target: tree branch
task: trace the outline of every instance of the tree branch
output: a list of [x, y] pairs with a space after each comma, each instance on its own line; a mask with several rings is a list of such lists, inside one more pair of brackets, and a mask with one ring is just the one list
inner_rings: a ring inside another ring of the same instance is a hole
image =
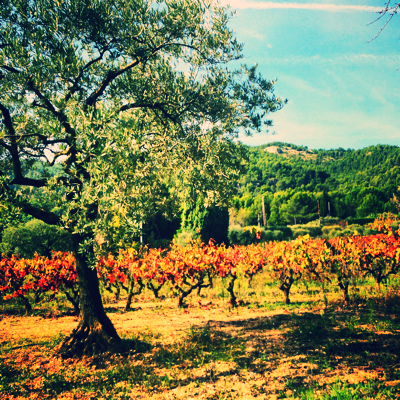
[[93, 92], [89, 96], [86, 100], [85, 102], [86, 106], [92, 106], [97, 100], [104, 92], [109, 84], [116, 78], [127, 71], [133, 68], [140, 63], [140, 59], [136, 59], [124, 67], [117, 71], [109, 71], [99, 87]]
[[10, 185], [11, 185], [32, 186], [37, 188], [46, 186], [46, 180], [42, 179], [37, 179], [27, 178], [23, 176], [20, 174], [19, 176], [14, 178], [10, 183]]
[[63, 143], [68, 145], [70, 144], [68, 140], [66, 139], [47, 139], [46, 136], [38, 133], [32, 133], [34, 134], [8, 135], [4, 135], [3, 138], [12, 138], [10, 137], [16, 138], [18, 142], [19, 141], [24, 138], [35, 137], [41, 139], [42, 143], [42, 144], [47, 145]]
[[9, 137], [15, 138], [16, 133], [12, 122], [11, 115], [8, 109], [1, 103], [0, 104], [0, 111], [2, 112], [3, 116], [4, 123], [6, 127], [10, 134]]
[[400, 7], [400, 3], [398, 3], [394, 6], [390, 6], [390, 0], [388, 0], [384, 9], [378, 12], [380, 14], [378, 18], [377, 18], [369, 24], [367, 25], [370, 25], [378, 21], [382, 18], [387, 14], [391, 14], [387, 20], [375, 36], [375, 37], [368, 41], [367, 43], [369, 43], [375, 40], [382, 32], [389, 23], [393, 17], [397, 14]]
[[52, 225], [56, 225], [60, 223], [60, 218], [59, 216], [52, 212], [45, 211], [26, 202], [21, 201], [20, 200], [18, 205], [19, 205], [25, 213], [30, 215], [35, 218], [41, 220], [46, 223]]
[[127, 111], [128, 110], [138, 108], [147, 108], [160, 110], [162, 106], [168, 105], [166, 104], [168, 103], [152, 103], [154, 104], [148, 103], [130, 103], [132, 104], [127, 104], [121, 107], [118, 111], [119, 112]]
[[138, 57], [138, 58], [117, 71], [109, 71], [99, 87], [86, 99], [85, 103], [87, 106], [91, 106], [96, 103], [97, 99], [103, 94], [109, 84], [116, 78], [122, 74], [138, 65], [141, 61], [145, 62], [152, 56], [164, 48], [172, 46], [186, 47], [190, 49], [194, 50], [200, 53], [204, 59], [208, 58], [199, 51], [195, 46], [183, 43], [164, 43], [149, 51], [150, 54], [141, 58], [142, 57]]
[[[30, 203], [24, 200], [19, 197], [15, 197], [15, 192], [11, 189], [5, 184], [0, 185], [0, 199], [4, 193], [6, 197], [8, 193], [13, 193], [13, 202], [15, 202], [17, 206], [21, 208], [25, 213], [43, 221], [44, 222], [53, 225], [57, 225], [60, 221], [60, 217], [54, 213], [49, 211], [46, 211], [30, 204]], [[4, 176], [4, 175], [0, 170], [0, 176]]]
[[110, 41], [100, 53], [100, 55], [96, 58], [92, 60], [85, 65], [81, 68], [79, 73], [72, 83], [72, 86], [66, 95], [64, 99], [66, 103], [78, 89], [79, 90], [78, 84], [83, 75], [84, 72], [92, 65], [101, 60], [108, 49], [112, 41]]
[[25, 178], [22, 173], [21, 162], [20, 158], [17, 144], [15, 139], [16, 133], [13, 124], [10, 112], [1, 102], [0, 104], [0, 111], [2, 112], [6, 128], [10, 134], [11, 145], [7, 145], [1, 140], [0, 144], [8, 150], [11, 155], [14, 175], [14, 178], [10, 184], [16, 184], [25, 185], [29, 186], [42, 187], [46, 185], [46, 180], [38, 180], [29, 178]]
[[18, 69], [4, 65], [0, 65], [0, 69], [1, 68], [13, 73], [20, 73], [22, 72], [18, 70]]
[[29, 81], [28, 84], [29, 89], [44, 103], [42, 104], [34, 102], [32, 104], [33, 107], [41, 107], [51, 112], [58, 120], [62, 125], [68, 134], [72, 135], [74, 137], [76, 136], [76, 132], [69, 123], [66, 116], [61, 112], [56, 110], [56, 109], [53, 105], [35, 86], [33, 81]]
[[174, 116], [165, 110], [163, 106], [167, 106], [169, 104], [165, 103], [134, 103], [130, 104], [127, 104], [123, 106], [119, 109], [119, 113], [120, 112], [126, 111], [130, 109], [141, 108], [146, 108], [151, 109], [160, 120], [160, 122], [164, 125], [162, 119], [156, 112], [156, 111], [160, 111], [164, 116], [167, 119], [178, 125], [182, 129], [183, 129], [179, 120]]

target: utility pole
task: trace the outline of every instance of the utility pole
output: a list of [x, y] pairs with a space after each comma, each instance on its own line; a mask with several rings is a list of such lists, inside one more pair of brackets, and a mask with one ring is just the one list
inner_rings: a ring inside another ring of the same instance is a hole
[[266, 224], [266, 220], [265, 207], [264, 196], [262, 196], [262, 205], [263, 221], [263, 225], [265, 228]]
[[319, 225], [321, 225], [321, 221], [320, 210], [320, 204], [319, 200], [317, 201], [318, 205], [318, 209], [319, 221]]

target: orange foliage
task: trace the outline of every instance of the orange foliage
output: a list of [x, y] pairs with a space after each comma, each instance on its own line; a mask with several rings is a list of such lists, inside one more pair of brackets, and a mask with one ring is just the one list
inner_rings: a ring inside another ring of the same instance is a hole
[[[169, 250], [141, 248], [121, 250], [117, 256], [110, 255], [99, 258], [97, 265], [98, 276], [103, 282], [106, 289], [114, 293], [118, 299], [122, 288], [128, 293], [129, 298], [138, 293], [146, 286], [158, 297], [158, 292], [166, 282], [170, 283], [179, 299], [179, 305], [183, 304], [184, 299], [196, 288], [200, 294], [201, 289], [212, 285], [214, 276], [230, 279], [228, 289], [231, 295], [231, 303], [235, 306], [234, 284], [239, 269], [250, 282], [254, 276], [266, 267], [273, 278], [279, 281], [279, 287], [285, 295], [286, 302], [290, 302], [289, 295], [292, 284], [299, 279], [311, 279], [338, 285], [343, 292], [344, 298], [348, 301], [348, 289], [350, 281], [353, 277], [373, 276], [379, 284], [390, 275], [398, 273], [400, 257], [400, 246], [399, 235], [393, 233], [390, 227], [398, 218], [391, 215], [377, 219], [371, 226], [386, 233], [363, 237], [357, 236], [328, 239], [311, 239], [308, 235], [289, 242], [273, 242], [257, 245], [228, 247], [218, 246], [212, 241], [207, 245], [195, 243], [186, 247], [174, 246]], [[0, 260], [0, 289], [5, 300], [17, 297], [21, 298], [26, 302], [28, 293], [33, 292], [36, 298], [46, 292], [56, 293], [63, 291], [72, 298], [71, 291], [77, 295], [77, 276], [74, 257], [69, 253], [55, 252], [50, 259], [38, 256], [31, 260], [19, 259], [17, 255]]]

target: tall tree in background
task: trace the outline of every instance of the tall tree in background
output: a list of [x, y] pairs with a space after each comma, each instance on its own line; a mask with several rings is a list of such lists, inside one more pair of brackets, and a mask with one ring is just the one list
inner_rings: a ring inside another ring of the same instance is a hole
[[318, 217], [317, 210], [317, 201], [313, 193], [307, 192], [297, 192], [291, 197], [289, 201], [281, 206], [279, 210], [280, 214], [285, 220], [288, 223], [304, 223], [317, 218]]
[[[256, 67], [228, 70], [225, 64], [241, 58], [242, 49], [227, 26], [228, 18], [226, 11], [211, 0], [59, 0], [2, 0], [0, 10], [0, 194], [3, 201], [12, 202], [28, 214], [49, 224], [60, 225], [73, 234], [79, 280], [81, 313], [79, 325], [60, 347], [62, 354], [69, 356], [101, 352], [122, 347], [122, 342], [103, 309], [96, 272], [94, 268], [96, 249], [100, 246], [106, 247], [115, 231], [136, 234], [140, 231], [140, 222], [153, 213], [168, 209], [168, 202], [187, 200], [201, 193], [209, 203], [222, 203], [232, 192], [232, 183], [241, 167], [240, 151], [234, 142], [239, 131], [260, 130], [271, 125], [268, 114], [281, 108], [285, 102], [273, 95], [274, 81], [266, 80], [256, 73]], [[46, 160], [49, 165], [60, 163], [59, 173], [54, 176], [27, 177], [34, 160]], [[54, 204], [58, 204], [63, 212], [57, 213], [30, 203], [29, 187], [35, 187]]]
[[221, 206], [207, 206], [206, 208], [204, 198], [199, 195], [195, 202], [189, 205], [187, 203], [183, 208], [182, 214], [181, 231], [191, 233], [191, 238], [200, 238], [203, 243], [209, 243], [210, 239], [213, 239], [217, 244], [228, 243], [229, 212], [227, 207]]

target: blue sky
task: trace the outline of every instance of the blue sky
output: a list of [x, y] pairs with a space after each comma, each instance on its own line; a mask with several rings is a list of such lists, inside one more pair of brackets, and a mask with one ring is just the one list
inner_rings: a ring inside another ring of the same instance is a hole
[[290, 100], [283, 110], [271, 115], [275, 125], [272, 129], [276, 134], [256, 134], [251, 138], [241, 139], [244, 143], [255, 145], [276, 141], [288, 142], [315, 148], [336, 148], [340, 147], [357, 149], [376, 144], [389, 144], [400, 145], [400, 22], [400, 15], [394, 17], [377, 39], [369, 42], [378, 32], [383, 25], [382, 21], [369, 25], [377, 16], [376, 12], [384, 6], [385, 0], [374, 0], [329, 1], [319, 0], [277, 1], [273, 2], [262, 0], [220, 0], [223, 5], [230, 4], [236, 15], [230, 20], [230, 26], [236, 33], [237, 39], [244, 44], [244, 62], [249, 65], [257, 63], [263, 76], [269, 79], [278, 77], [275, 94]]

